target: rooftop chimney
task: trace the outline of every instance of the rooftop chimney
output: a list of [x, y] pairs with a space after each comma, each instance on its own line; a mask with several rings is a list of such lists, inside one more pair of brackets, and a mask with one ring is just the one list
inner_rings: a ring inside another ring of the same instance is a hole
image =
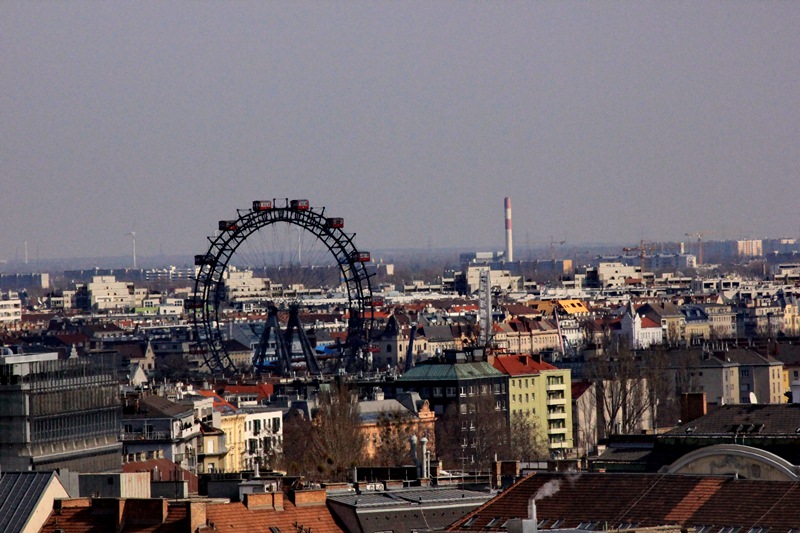
[[510, 197], [506, 197], [504, 201], [505, 215], [505, 228], [506, 250], [506, 260], [509, 262], [513, 262], [513, 245], [512, 226], [511, 203]]
[[800, 403], [800, 381], [795, 380], [791, 382], [790, 386], [791, 394], [791, 403]]

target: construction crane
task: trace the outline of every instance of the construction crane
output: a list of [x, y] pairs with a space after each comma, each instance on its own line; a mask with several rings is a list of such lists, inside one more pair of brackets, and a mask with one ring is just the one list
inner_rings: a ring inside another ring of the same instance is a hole
[[703, 251], [702, 240], [703, 236], [706, 236], [710, 234], [709, 232], [695, 232], [691, 233], [686, 233], [685, 236], [690, 237], [697, 237], [697, 264], [699, 265], [703, 264]]
[[556, 242], [552, 236], [551, 235], [550, 242], [550, 257], [551, 261], [555, 261], [555, 246], [556, 244], [560, 245], [564, 245], [566, 242], [565, 240], [557, 241]]
[[526, 238], [526, 245], [530, 253], [531, 247], [548, 246], [549, 248], [550, 261], [555, 261], [555, 249], [556, 245], [562, 245], [567, 244], [565, 240], [556, 241], [551, 235], [550, 241], [538, 241], [532, 242]]
[[645, 268], [645, 253], [654, 251], [654, 246], [647, 244], [642, 240], [638, 247], [624, 247], [622, 252], [628, 252], [637, 251], [639, 252], [641, 273], [643, 277]]

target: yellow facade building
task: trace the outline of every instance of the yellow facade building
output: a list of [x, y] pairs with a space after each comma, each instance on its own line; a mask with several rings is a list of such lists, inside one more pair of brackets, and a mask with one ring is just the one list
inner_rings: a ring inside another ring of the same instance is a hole
[[224, 413], [221, 418], [221, 429], [225, 434], [228, 453], [224, 456], [224, 472], [237, 472], [243, 470], [245, 447], [245, 437], [244, 439], [246, 413], [232, 412], [230, 413]]
[[509, 376], [508, 399], [509, 420], [516, 416], [524, 416], [540, 430], [541, 437], [545, 439], [552, 456], [562, 456], [573, 447], [571, 384], [571, 373], [569, 369], [559, 369], [543, 361], [537, 356], [521, 354], [517, 355], [499, 355], [491, 357], [490, 364], [499, 371]]

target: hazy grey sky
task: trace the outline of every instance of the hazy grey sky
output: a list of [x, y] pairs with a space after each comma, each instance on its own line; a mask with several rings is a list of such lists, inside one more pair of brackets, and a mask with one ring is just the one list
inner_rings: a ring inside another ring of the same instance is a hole
[[503, 248], [503, 196], [512, 196], [516, 244], [562, 238], [568, 242], [678, 240], [687, 232], [706, 231], [721, 237], [797, 236], [800, 231], [800, 2], [552, 2], [383, 2], [243, 2], [4, 1], [0, 12], [0, 259], [21, 257], [24, 240], [42, 258], [128, 254], [131, 240], [124, 235], [135, 226], [139, 255], [203, 252], [218, 219], [229, 217], [255, 199], [304, 198], [345, 219], [361, 248], [469, 246]]

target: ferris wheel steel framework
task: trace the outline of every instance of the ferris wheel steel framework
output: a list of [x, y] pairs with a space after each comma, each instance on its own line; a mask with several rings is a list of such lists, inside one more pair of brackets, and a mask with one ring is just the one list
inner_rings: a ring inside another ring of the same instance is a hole
[[192, 309], [192, 318], [197, 339], [197, 351], [202, 354], [206, 364], [212, 373], [235, 374], [236, 368], [223, 343], [223, 337], [219, 328], [220, 306], [224, 299], [224, 274], [233, 255], [246, 239], [262, 228], [276, 223], [286, 223], [300, 227], [315, 236], [330, 252], [339, 268], [347, 293], [349, 314], [347, 336], [340, 364], [348, 371], [359, 371], [359, 356], [367, 346], [374, 313], [370, 276], [364, 264], [370, 261], [369, 253], [358, 251], [354, 243], [355, 234], [348, 234], [343, 231], [343, 218], [325, 218], [323, 206], [318, 212], [304, 200], [286, 200], [282, 207], [277, 207], [277, 199], [270, 201], [254, 201], [252, 209], [237, 210], [238, 219], [220, 221], [218, 235], [208, 238], [210, 246], [205, 255], [195, 256], [195, 265], [199, 267], [195, 282], [195, 300]]

